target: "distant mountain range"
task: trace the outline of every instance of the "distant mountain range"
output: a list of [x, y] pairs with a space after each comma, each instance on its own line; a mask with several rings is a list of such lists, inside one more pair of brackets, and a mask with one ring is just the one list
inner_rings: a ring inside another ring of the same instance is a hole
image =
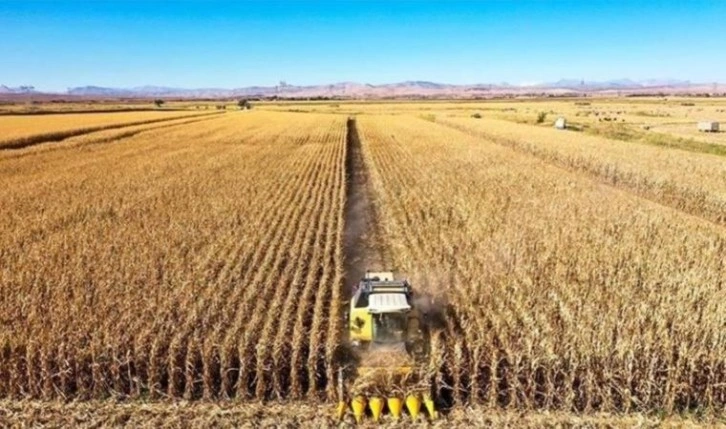
[[222, 98], [255, 97], [306, 98], [318, 97], [359, 98], [454, 97], [466, 98], [511, 95], [544, 94], [554, 95], [592, 93], [622, 93], [626, 94], [649, 93], [697, 93], [726, 92], [726, 85], [710, 83], [692, 83], [686, 80], [661, 80], [653, 79], [638, 81], [627, 79], [620, 79], [604, 81], [588, 81], [573, 79], [562, 79], [555, 82], [516, 85], [507, 83], [489, 84], [457, 85], [424, 81], [409, 81], [397, 83], [376, 85], [346, 82], [324, 85], [291, 85], [283, 82], [275, 86], [254, 86], [230, 89], [220, 88], [205, 88], [191, 89], [157, 86], [145, 86], [130, 88], [115, 88], [95, 86], [88, 86], [69, 88], [65, 93], [49, 93], [37, 91], [33, 86], [22, 86], [14, 88], [0, 85], [0, 94], [22, 95], [27, 94], [67, 95], [77, 97], [144, 98], [158, 97], [165, 98]]
[[9, 87], [4, 85], [0, 85], [0, 94], [27, 94], [38, 93], [33, 86], [29, 86]]

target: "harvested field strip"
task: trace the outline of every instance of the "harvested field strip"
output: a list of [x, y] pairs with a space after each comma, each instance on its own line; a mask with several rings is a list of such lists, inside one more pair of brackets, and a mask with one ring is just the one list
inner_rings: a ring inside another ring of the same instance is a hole
[[[150, 113], [146, 113], [148, 119], [143, 119], [143, 115], [135, 112], [135, 119], [128, 122], [116, 123], [111, 123], [99, 125], [88, 125], [82, 120], [85, 118], [76, 118], [79, 122], [79, 127], [59, 130], [55, 130], [38, 134], [22, 135], [15, 137], [8, 137], [9, 133], [4, 135], [3, 140], [0, 140], [0, 150], [20, 149], [43, 143], [63, 141], [68, 138], [99, 131], [122, 128], [132, 126], [150, 124], [184, 118], [189, 118], [203, 116], [215, 115], [218, 113], [195, 113], [179, 114], [178, 112], [174, 115], [154, 118]], [[8, 123], [0, 122], [0, 127], [5, 128], [11, 128], [14, 126], [12, 120], [18, 120], [17, 116], [12, 118], [0, 118], [3, 121]], [[95, 119], [92, 114], [88, 114], [88, 121], [92, 124]], [[112, 114], [105, 114], [106, 118]]]
[[[0, 116], [39, 116], [39, 117], [51, 115], [73, 115], [95, 113], [95, 114], [106, 113], [128, 113], [151, 112], [155, 113], [186, 112], [192, 112], [187, 108], [165, 108], [161, 109], [153, 107], [124, 107], [120, 106], [115, 108], [99, 108], [95, 109], [91, 108], [78, 108], [74, 110], [0, 110]], [[49, 106], [43, 106], [47, 108]]]
[[339, 341], [331, 308], [340, 306], [341, 257], [340, 246], [344, 193], [345, 117], [327, 116], [252, 113], [139, 133], [122, 145], [99, 145], [88, 151], [47, 151], [32, 157], [0, 160], [0, 177], [10, 185], [0, 191], [0, 199], [11, 215], [1, 220], [0, 311], [4, 328], [0, 334], [0, 396], [46, 398], [165, 397], [214, 399], [231, 397], [265, 399], [326, 396], [332, 361]]
[[642, 144], [665, 148], [676, 149], [695, 153], [708, 154], [722, 157], [726, 156], [726, 145], [717, 138], [716, 141], [704, 141], [703, 139], [713, 136], [698, 136], [694, 138], [688, 135], [680, 136], [670, 132], [669, 127], [673, 125], [692, 129], [693, 124], [689, 122], [664, 122], [653, 126], [649, 126], [649, 131], [641, 131], [632, 129], [625, 131], [620, 127], [616, 126], [600, 128], [588, 127], [584, 129], [585, 132], [592, 135], [624, 140]]
[[348, 175], [348, 185], [346, 191], [346, 222], [343, 243], [343, 249], [346, 256], [345, 265], [346, 294], [364, 275], [366, 270], [381, 270], [391, 268], [386, 265], [383, 249], [378, 245], [380, 232], [376, 219], [375, 207], [370, 187], [370, 181], [368, 169], [363, 156], [355, 119], [351, 117], [348, 121], [348, 141], [346, 159], [346, 171]]
[[21, 149], [9, 151], [0, 151], [0, 160], [35, 155], [42, 152], [79, 148], [95, 144], [112, 143], [116, 143], [145, 132], [207, 121], [224, 118], [223, 116], [215, 115], [207, 115], [202, 117], [171, 119], [167, 121], [155, 122], [151, 124], [147, 124], [102, 130], [68, 138], [58, 142], [41, 143]]
[[723, 328], [726, 318], [724, 294], [726, 235], [722, 228], [556, 168], [534, 158], [487, 141], [416, 118], [362, 116], [357, 119], [363, 150], [379, 203], [386, 242], [399, 269], [421, 290], [436, 296], [448, 317], [434, 336], [430, 366], [437, 369], [439, 396], [460, 404], [478, 404], [505, 409], [626, 412], [659, 410], [669, 413], [695, 409], [722, 410], [726, 402], [726, 338]]
[[492, 119], [482, 120], [447, 118], [438, 121], [439, 123], [536, 157], [548, 162], [573, 171], [586, 173], [606, 183], [629, 191], [654, 201], [711, 221], [720, 225], [726, 225], [726, 164], [720, 158], [674, 150], [659, 149], [635, 143], [628, 143], [570, 132], [565, 132]]

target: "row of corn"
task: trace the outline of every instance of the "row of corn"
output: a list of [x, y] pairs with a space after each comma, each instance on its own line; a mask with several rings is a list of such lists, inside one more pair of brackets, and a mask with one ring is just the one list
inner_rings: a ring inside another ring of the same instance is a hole
[[434, 420], [437, 416], [434, 402], [430, 395], [424, 395], [422, 399], [415, 395], [408, 395], [404, 400], [398, 397], [392, 397], [385, 400], [380, 397], [372, 397], [368, 399], [364, 396], [355, 396], [351, 402], [349, 407], [346, 401], [339, 402], [337, 410], [337, 416], [341, 421], [349, 411], [352, 413], [357, 423], [361, 423], [369, 410], [369, 412], [374, 421], [379, 421], [386, 408], [396, 421], [402, 417], [404, 404], [412, 420], [417, 420], [421, 414], [422, 408], [422, 403], [428, 414], [429, 419]]

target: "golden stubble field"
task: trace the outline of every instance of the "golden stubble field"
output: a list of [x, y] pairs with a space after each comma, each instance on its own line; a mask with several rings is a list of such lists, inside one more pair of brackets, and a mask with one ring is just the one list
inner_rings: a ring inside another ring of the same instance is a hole
[[[348, 127], [355, 126], [374, 207], [376, 236], [381, 238], [385, 262], [442, 305], [446, 316], [431, 337], [431, 354], [422, 368], [443, 409], [442, 423], [539, 426], [719, 423], [726, 405], [726, 160], [703, 141], [665, 145], [596, 131], [558, 131], [512, 115], [510, 103], [518, 112], [608, 110], [683, 112], [721, 110], [720, 102], [700, 99], [656, 108], [653, 100], [510, 102], [261, 104], [248, 112], [134, 112], [0, 117], [0, 324], [0, 419], [8, 424], [52, 422], [91, 412], [79, 425], [139, 419], [146, 415], [171, 425], [183, 414], [199, 424], [244, 424], [333, 425], [332, 408], [339, 397], [335, 379], [338, 369], [347, 365], [341, 308], [347, 298], [342, 239], [346, 225]], [[294, 420], [310, 412], [320, 417], [309, 421]]]

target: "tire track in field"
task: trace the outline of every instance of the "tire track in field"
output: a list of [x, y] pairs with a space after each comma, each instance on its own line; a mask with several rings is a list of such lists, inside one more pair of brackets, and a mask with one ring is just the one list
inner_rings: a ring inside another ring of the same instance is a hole
[[363, 277], [367, 268], [376, 270], [390, 268], [384, 265], [389, 259], [384, 257], [384, 252], [381, 246], [381, 232], [376, 221], [376, 214], [370, 182], [368, 168], [364, 158], [355, 118], [350, 117], [347, 122], [346, 153], [345, 163], [346, 177], [346, 192], [343, 242], [344, 264], [343, 262], [345, 292], [350, 294], [355, 283]]

